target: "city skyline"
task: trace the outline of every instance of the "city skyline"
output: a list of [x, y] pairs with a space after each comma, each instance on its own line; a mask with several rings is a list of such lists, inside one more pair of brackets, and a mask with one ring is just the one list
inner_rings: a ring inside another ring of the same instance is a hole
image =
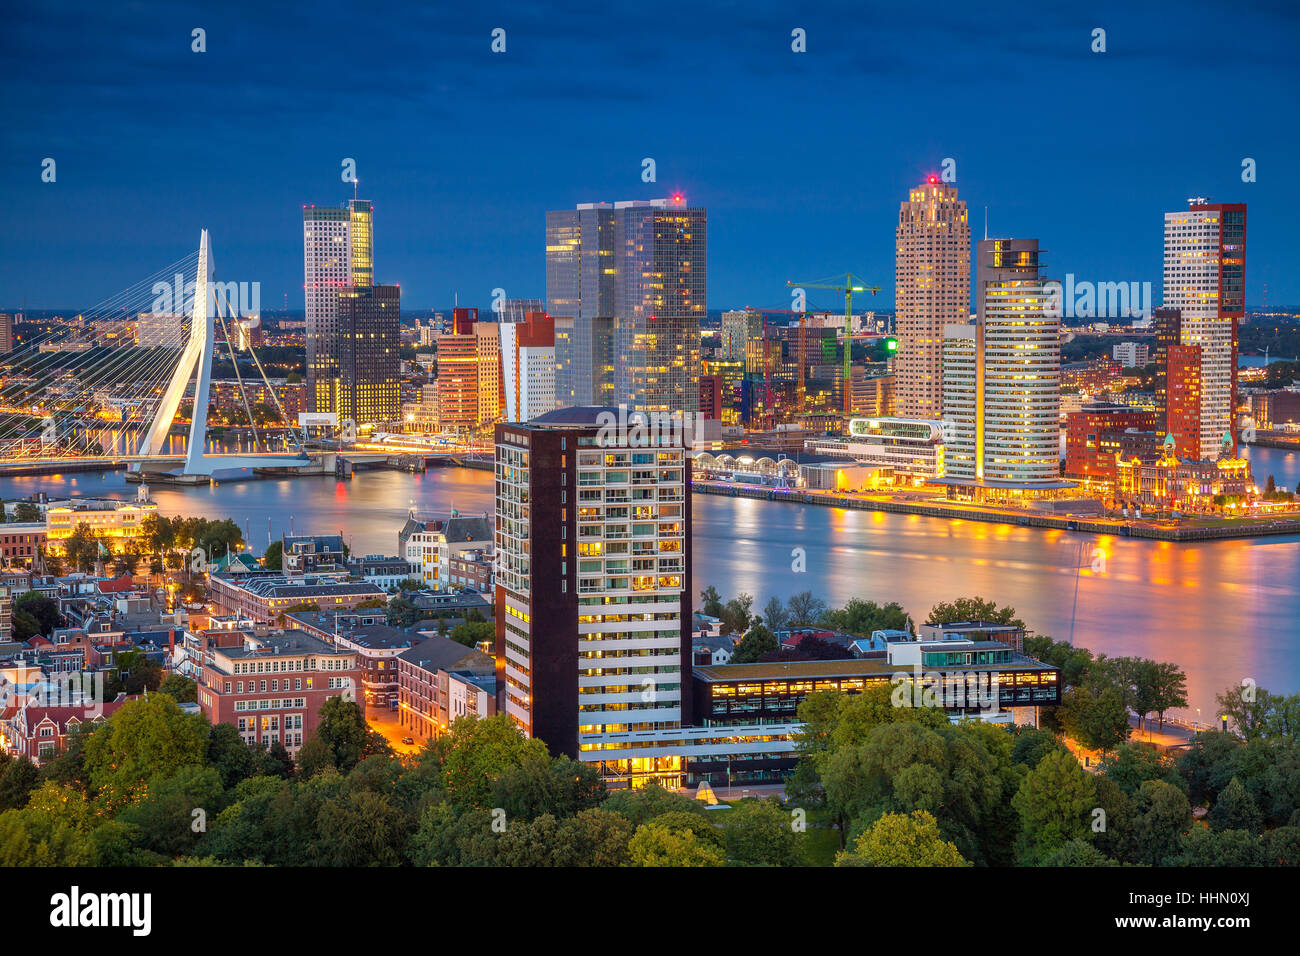
[[[428, 76], [412, 75], [364, 134], [331, 127], [311, 138], [274, 103], [286, 81], [260, 64], [260, 47], [215, 14], [203, 54], [190, 52], [191, 15], [134, 16], [87, 10], [87, 24], [127, 25], [177, 79], [169, 89], [149, 88], [136, 106], [122, 105], [150, 76], [152, 61], [105, 80], [103, 50], [59, 36], [84, 57], [38, 96], [13, 98], [19, 115], [7, 130], [4, 168], [16, 229], [0, 239], [0, 304], [6, 309], [85, 309], [185, 248], [194, 227], [209, 227], [222, 245], [224, 274], [261, 282], [264, 307], [302, 309], [292, 219], [303, 202], [340, 203], [354, 193], [339, 177], [342, 161], [355, 159], [361, 193], [379, 204], [386, 281], [401, 285], [409, 309], [487, 306], [496, 287], [512, 298], [543, 296], [545, 265], [535, 250], [545, 230], [545, 211], [596, 198], [651, 199], [678, 192], [712, 213], [710, 291], [714, 309], [789, 306], [788, 278], [851, 270], [882, 286], [881, 307], [893, 299], [892, 257], [898, 198], [924, 179], [952, 169], [977, 237], [988, 206], [989, 235], [1042, 237], [1051, 271], [1101, 281], [1156, 281], [1161, 270], [1160, 218], [1191, 195], [1255, 205], [1246, 306], [1285, 305], [1300, 302], [1300, 281], [1285, 266], [1296, 258], [1283, 171], [1298, 132], [1283, 120], [1284, 79], [1297, 69], [1283, 54], [1297, 27], [1293, 14], [1263, 6], [1257, 30], [1234, 33], [1246, 98], [1223, 89], [1211, 58], [1226, 12], [1193, 10], [1175, 21], [1116, 8], [1081, 19], [1044, 10], [1031, 28], [1005, 31], [997, 17], [962, 8], [926, 30], [947, 70], [928, 70], [914, 49], [917, 27], [873, 13], [873, 35], [895, 40], [876, 58], [832, 17], [747, 10], [742, 20], [702, 11], [673, 36], [672, 55], [698, 70], [707, 83], [666, 78], [653, 88], [592, 41], [628, 21], [619, 13], [599, 21], [569, 14], [543, 26], [525, 10], [501, 12], [507, 52], [492, 54], [490, 27], [412, 10], [412, 38], [397, 38], [392, 57], [338, 93], [341, 103], [373, 91], [412, 57], [420, 28], [438, 27], [443, 63]], [[972, 100], [1005, 81], [996, 68], [1012, 52], [1030, 59], [1057, 110], [1059, 136], [1003, 129], [947, 110], [942, 134], [914, 131], [913, 99], [954, 91]], [[210, 130], [254, 158], [232, 162], [177, 162], [161, 147], [175, 116], [197, 108]], [[491, 147], [502, 126], [526, 139], [549, 110], [591, 127], [593, 147], [516, 152]], [[7, 36], [16, 47], [11, 86], [20, 93], [54, 35], [46, 14], [24, 11]], [[1237, 118], [1230, 134], [1206, 150], [1168, 150], [1183, 127], [1173, 99]], [[578, 49], [595, 50], [601, 100], [562, 73], [546, 83], [534, 83], [540, 71]], [[868, 102], [862, 124], [835, 121], [813, 93], [833, 77], [846, 100]], [[710, 120], [647, 135], [644, 119], [685, 102], [684, 117]], [[427, 149], [430, 108], [471, 147]], [[103, 102], [90, 112], [66, 90], [93, 80]], [[711, 111], [733, 82], [751, 86], [734, 110]], [[228, 67], [247, 77], [236, 95], [215, 80]], [[289, 76], [308, 68], [302, 54], [278, 50]], [[1093, 20], [1107, 30], [1108, 52], [1090, 51]], [[112, 145], [125, 130], [143, 139], [126, 157]], [[807, 30], [807, 54], [790, 51], [792, 26]], [[809, 307], [835, 309], [833, 293], [812, 293]], [[40, 181], [45, 157], [58, 161], [56, 182]], [[1242, 181], [1244, 160], [1255, 161], [1258, 181]], [[643, 182], [644, 159], [654, 159], [655, 181]], [[481, 60], [489, 69], [446, 73]], [[292, 26], [271, 20], [269, 37]], [[624, 44], [645, 43], [628, 30]]]

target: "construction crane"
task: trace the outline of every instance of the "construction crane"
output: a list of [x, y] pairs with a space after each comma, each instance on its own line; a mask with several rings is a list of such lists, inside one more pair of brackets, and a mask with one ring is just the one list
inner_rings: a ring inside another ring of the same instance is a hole
[[[810, 288], [829, 290], [843, 293], [845, 300], [843, 384], [843, 409], [846, 420], [851, 414], [851, 352], [852, 330], [852, 296], [854, 292], [870, 292], [874, 296], [880, 291], [880, 287], [863, 284], [863, 281], [850, 272], [845, 274], [845, 282], [826, 280], [803, 282], [791, 280], [786, 283], [788, 287]], [[800, 379], [802, 383], [804, 357], [803, 353], [804, 341], [804, 324], [801, 317], [800, 324]]]

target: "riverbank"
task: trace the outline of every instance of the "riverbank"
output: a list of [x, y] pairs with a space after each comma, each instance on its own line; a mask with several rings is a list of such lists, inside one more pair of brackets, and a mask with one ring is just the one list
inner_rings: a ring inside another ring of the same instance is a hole
[[1300, 519], [1206, 519], [1206, 524], [1180, 524], [1134, 520], [1089, 519], [983, 509], [954, 503], [935, 504], [771, 488], [697, 480], [692, 481], [692, 491], [699, 493], [819, 506], [1015, 525], [1106, 536], [1117, 536], [1176, 542], [1190, 542], [1277, 535], [1300, 534]]

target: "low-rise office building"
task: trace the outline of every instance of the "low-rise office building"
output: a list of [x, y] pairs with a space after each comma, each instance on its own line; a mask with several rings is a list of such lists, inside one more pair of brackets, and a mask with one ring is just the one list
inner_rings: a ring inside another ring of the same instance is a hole
[[357, 692], [363, 678], [357, 650], [334, 646], [296, 630], [258, 636], [247, 632], [210, 630], [199, 635], [199, 653], [203, 664], [198, 680], [198, 704], [211, 722], [234, 724], [247, 744], [261, 743], [269, 747], [279, 741], [292, 755], [319, 725], [319, 708], [332, 696], [357, 701], [364, 713], [365, 701]]

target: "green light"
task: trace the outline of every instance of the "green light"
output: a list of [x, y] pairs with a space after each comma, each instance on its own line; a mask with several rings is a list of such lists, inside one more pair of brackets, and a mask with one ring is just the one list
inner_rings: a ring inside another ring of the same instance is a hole
[[896, 352], [898, 347], [898, 340], [894, 337], [889, 337], [885, 339], [885, 347], [887, 352]]

